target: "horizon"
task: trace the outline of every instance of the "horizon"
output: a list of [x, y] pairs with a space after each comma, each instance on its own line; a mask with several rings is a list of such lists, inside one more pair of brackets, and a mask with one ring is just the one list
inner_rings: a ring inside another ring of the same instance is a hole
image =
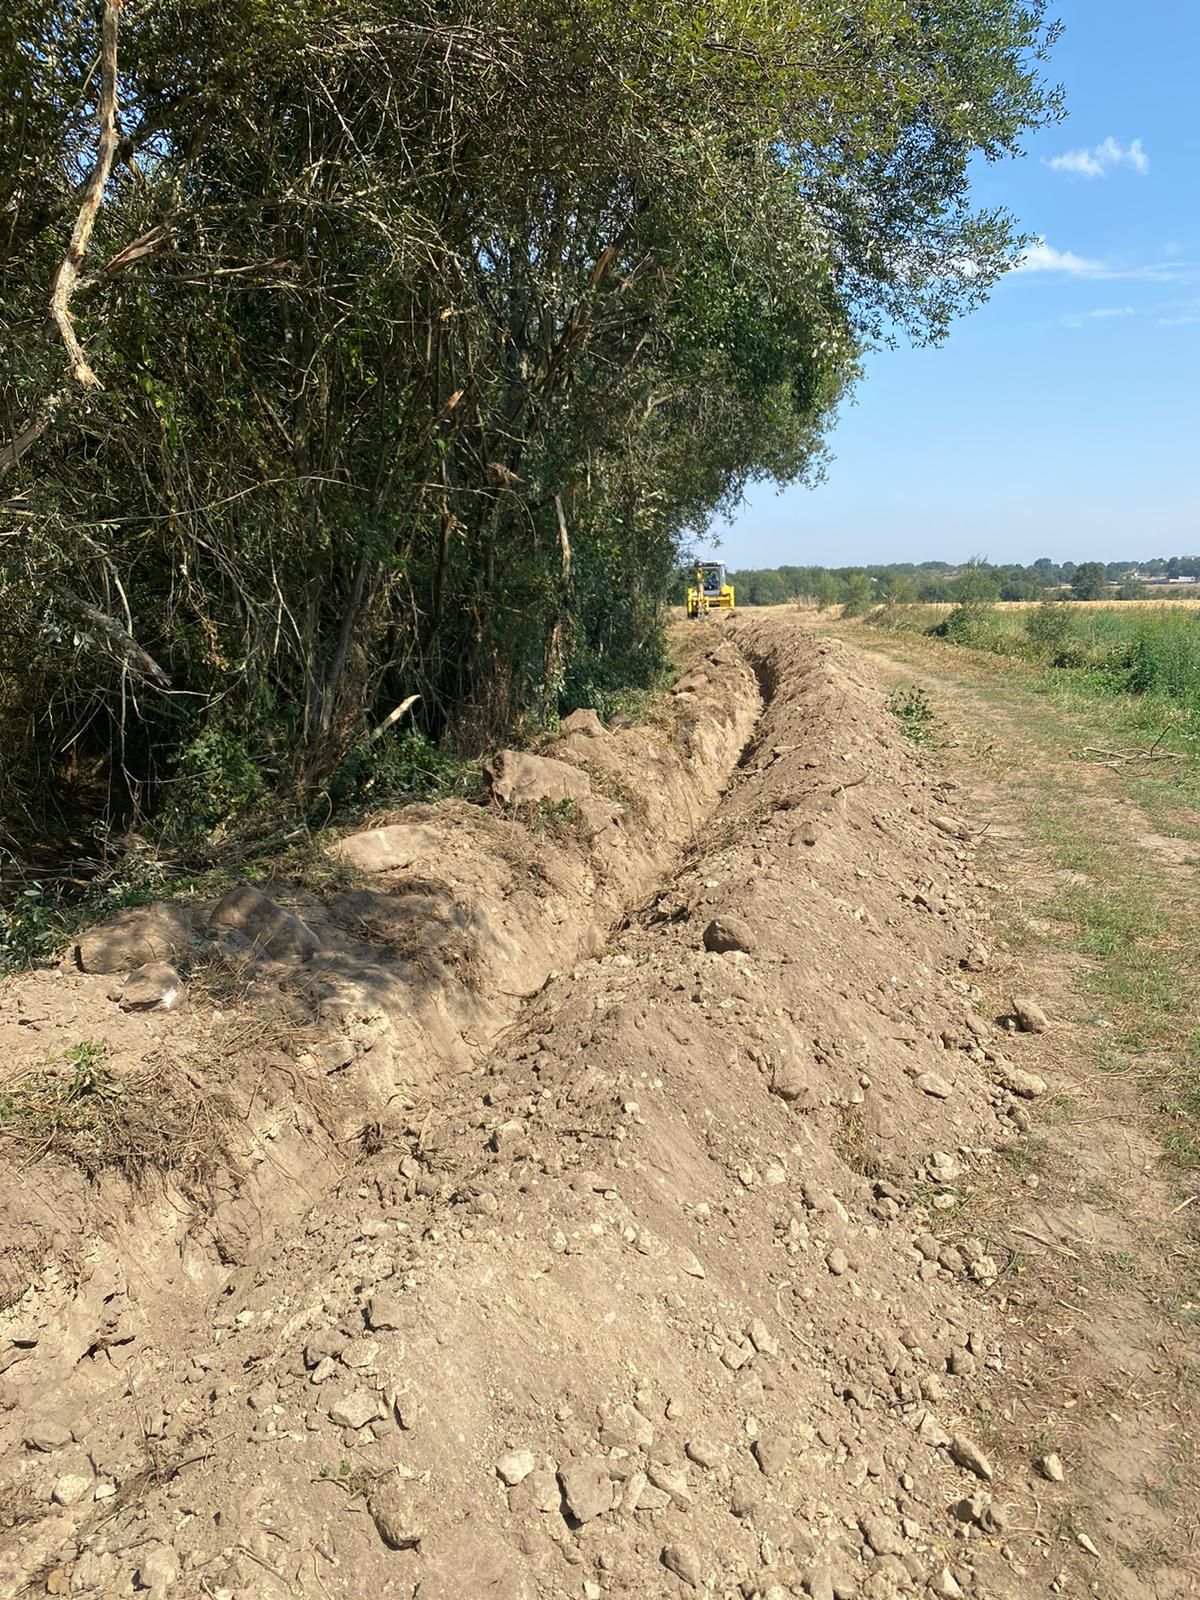
[[827, 436], [831, 459], [826, 482], [814, 488], [753, 484], [731, 520], [716, 518], [698, 542], [734, 567], [871, 564], [939, 559], [960, 563], [981, 552], [997, 563], [1127, 558], [1129, 547], [1177, 549], [1200, 545], [1200, 476], [1194, 463], [1200, 416], [1193, 371], [1200, 356], [1200, 244], [1194, 216], [1195, 171], [1200, 164], [1200, 138], [1188, 114], [1191, 62], [1200, 50], [1200, 13], [1174, 0], [1158, 9], [1160, 26], [1129, 30], [1126, 10], [1113, 0], [1068, 0], [1058, 8], [1066, 29], [1047, 70], [1066, 90], [1067, 119], [1029, 138], [1025, 158], [975, 169], [974, 205], [1009, 209], [1032, 240], [1020, 267], [1004, 277], [983, 307], [956, 323], [941, 347], [876, 349], [864, 360], [864, 376]]

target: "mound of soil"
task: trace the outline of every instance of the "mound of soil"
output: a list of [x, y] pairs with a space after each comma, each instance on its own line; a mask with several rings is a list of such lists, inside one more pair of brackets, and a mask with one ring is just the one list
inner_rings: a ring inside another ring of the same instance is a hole
[[953, 799], [846, 653], [793, 630], [738, 620], [678, 683], [663, 727], [571, 731], [549, 754], [588, 776], [587, 789], [515, 815], [458, 805], [415, 808], [340, 846], [355, 877], [325, 900], [289, 898], [318, 943], [305, 959], [273, 957], [221, 934], [215, 952], [242, 975], [220, 1024], [253, 1029], [284, 1013], [290, 1034], [196, 1065], [215, 1015], [210, 1002], [170, 1017], [101, 1010], [100, 980], [78, 972], [22, 980], [0, 1037], [15, 1072], [86, 1027], [131, 1080], [167, 1043], [199, 1087], [227, 1100], [206, 1202], [168, 1182], [153, 1200], [118, 1172], [97, 1183], [59, 1161], [7, 1177], [24, 1265], [0, 1332], [10, 1592], [247, 1596], [387, 1594], [431, 1600], [628, 1596], [1021, 1596], [1020, 1539], [1036, 1487], [1026, 1466], [995, 1459], [984, 1427], [1011, 1341], [1000, 1251], [957, 1215], [963, 1179], [1024, 1130], [1037, 1085], [1005, 1058], [999, 1029], [976, 1011], [985, 901]]

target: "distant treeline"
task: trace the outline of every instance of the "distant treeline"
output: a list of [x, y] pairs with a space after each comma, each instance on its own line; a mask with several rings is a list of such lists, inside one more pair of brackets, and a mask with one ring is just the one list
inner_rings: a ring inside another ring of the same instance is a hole
[[992, 563], [979, 557], [959, 566], [936, 560], [860, 567], [784, 566], [772, 569], [743, 569], [729, 572], [739, 605], [769, 605], [808, 599], [824, 606], [843, 605], [858, 613], [878, 604], [941, 603], [1037, 600], [1054, 591], [1076, 599], [1138, 599], [1154, 593], [1157, 584], [1180, 579], [1200, 579], [1200, 557], [1174, 556], [1145, 560], [1062, 562], [1041, 558], [1029, 565]]

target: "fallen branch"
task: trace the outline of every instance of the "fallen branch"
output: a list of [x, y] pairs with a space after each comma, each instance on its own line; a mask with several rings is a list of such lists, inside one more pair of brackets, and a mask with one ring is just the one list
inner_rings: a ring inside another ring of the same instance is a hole
[[1159, 750], [1153, 747], [1144, 751], [1114, 751], [1096, 747], [1084, 747], [1081, 753], [1082, 758], [1093, 757], [1098, 758], [1095, 764], [1106, 766], [1115, 770], [1126, 764], [1189, 759], [1186, 754]]

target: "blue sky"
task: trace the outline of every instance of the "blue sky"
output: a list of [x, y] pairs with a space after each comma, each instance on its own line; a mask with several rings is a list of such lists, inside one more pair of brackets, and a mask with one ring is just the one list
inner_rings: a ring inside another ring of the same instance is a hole
[[1110, 559], [1200, 552], [1200, 120], [1196, 115], [1195, 64], [1200, 55], [1200, 5], [1194, 0], [1157, 0], [1132, 14], [1126, 0], [1066, 0], [1057, 10], [1067, 28], [1049, 74], [1066, 87], [1068, 119], [1029, 140], [1025, 159], [980, 169], [974, 190], [980, 203], [1014, 211], [1023, 230], [1044, 240], [1025, 269], [1006, 276], [983, 308], [959, 322], [939, 349], [878, 351], [832, 435], [829, 480], [816, 489], [756, 487], [731, 525], [714, 525], [721, 557], [732, 566], [831, 565], [987, 555], [995, 561]]

